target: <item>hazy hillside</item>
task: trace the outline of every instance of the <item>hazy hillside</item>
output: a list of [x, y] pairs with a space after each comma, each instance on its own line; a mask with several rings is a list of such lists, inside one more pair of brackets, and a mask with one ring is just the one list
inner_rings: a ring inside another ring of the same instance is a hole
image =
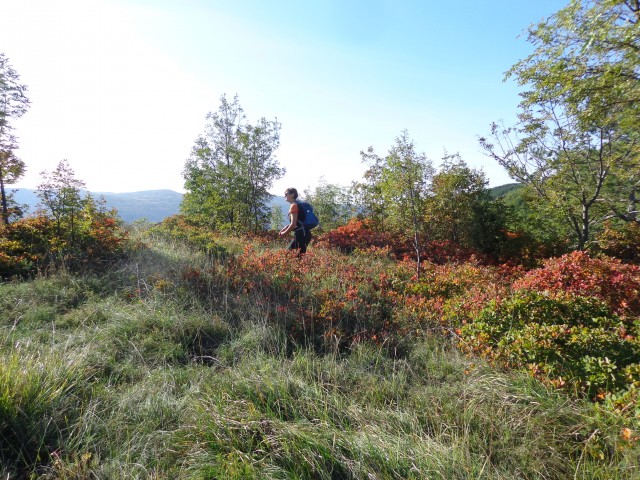
[[178, 213], [183, 194], [170, 190], [151, 190], [145, 191], [126, 193], [97, 193], [96, 196], [103, 196], [109, 206], [117, 209], [121, 218], [126, 222], [130, 222], [144, 218], [152, 222], [158, 222], [167, 217]]
[[495, 199], [503, 197], [508, 193], [515, 190], [522, 188], [522, 184], [518, 183], [511, 183], [495, 187], [488, 189], [492, 199]]
[[[27, 205], [33, 210], [38, 203], [39, 203], [39, 199], [36, 195], [35, 190], [29, 189], [25, 189], [21, 188], [16, 190], [14, 194], [14, 198], [16, 202], [20, 204]], [[8, 191], [10, 192], [13, 190], [9, 188]]]
[[[179, 213], [179, 208], [182, 198], [182, 194], [171, 190], [150, 190], [145, 191], [121, 193], [101, 192], [91, 192], [95, 198], [104, 197], [108, 207], [117, 209], [120, 217], [126, 222], [131, 222], [144, 218], [152, 222], [158, 222], [169, 216]], [[39, 202], [34, 189], [19, 189], [15, 194], [15, 198], [18, 203], [29, 205], [32, 212]]]
[[[182, 199], [181, 193], [165, 189], [122, 193], [102, 192], [92, 192], [93, 196], [97, 198], [104, 197], [108, 207], [117, 209], [119, 216], [128, 223], [145, 218], [152, 222], [158, 222], [167, 217], [178, 213]], [[21, 189], [15, 191], [14, 198], [18, 203], [29, 205], [29, 211], [33, 212], [40, 201], [33, 189]], [[274, 196], [271, 205], [281, 207], [284, 216], [288, 210], [289, 206], [281, 196]]]

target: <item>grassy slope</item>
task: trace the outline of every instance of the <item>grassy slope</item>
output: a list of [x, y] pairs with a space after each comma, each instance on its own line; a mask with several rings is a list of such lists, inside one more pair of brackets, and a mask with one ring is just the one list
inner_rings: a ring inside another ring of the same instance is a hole
[[292, 346], [279, 326], [268, 322], [263, 307], [247, 297], [232, 296], [224, 287], [224, 278], [204, 296], [194, 294], [180, 278], [184, 267], [206, 265], [208, 259], [179, 245], [155, 240], [149, 249], [141, 249], [125, 264], [100, 277], [59, 275], [29, 282], [0, 285], [0, 307], [4, 313], [0, 326], [0, 477], [9, 479], [36, 476], [43, 478], [328, 478], [557, 479], [638, 478], [637, 452], [614, 451], [592, 439], [618, 435], [615, 423], [599, 416], [597, 407], [550, 392], [527, 377], [503, 374], [483, 367], [470, 368], [470, 361], [439, 339], [428, 339], [412, 345], [400, 359], [378, 347], [362, 345], [347, 355], [323, 355]]

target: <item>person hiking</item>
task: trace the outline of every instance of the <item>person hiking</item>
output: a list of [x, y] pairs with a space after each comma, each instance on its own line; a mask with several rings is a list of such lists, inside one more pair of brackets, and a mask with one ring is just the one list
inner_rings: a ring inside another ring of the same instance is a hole
[[287, 188], [284, 195], [286, 200], [290, 205], [289, 212], [288, 212], [290, 223], [279, 231], [279, 236], [285, 236], [289, 231], [294, 231], [294, 237], [288, 247], [288, 250], [299, 249], [299, 255], [304, 254], [311, 240], [311, 230], [303, 225], [305, 212], [301, 209], [296, 201], [298, 197], [298, 191], [294, 188]]

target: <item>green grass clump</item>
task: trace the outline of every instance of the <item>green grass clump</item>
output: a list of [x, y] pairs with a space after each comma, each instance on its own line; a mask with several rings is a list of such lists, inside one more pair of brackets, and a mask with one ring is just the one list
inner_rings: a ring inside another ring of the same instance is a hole
[[82, 413], [82, 406], [88, 393], [87, 383], [91, 380], [81, 368], [77, 359], [71, 354], [69, 358], [54, 352], [45, 352], [38, 356], [16, 349], [0, 356], [0, 461], [5, 467], [25, 475], [34, 472], [39, 464], [49, 461], [67, 442], [72, 441], [75, 424]]

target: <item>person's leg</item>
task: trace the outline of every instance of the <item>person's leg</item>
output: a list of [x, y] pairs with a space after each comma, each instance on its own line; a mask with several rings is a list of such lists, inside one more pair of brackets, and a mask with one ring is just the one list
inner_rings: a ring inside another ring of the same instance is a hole
[[294, 238], [289, 245], [288, 250], [300, 249], [299, 253], [303, 253], [306, 251], [305, 236], [305, 231], [301, 228], [294, 231]]
[[298, 253], [302, 254], [306, 253], [307, 247], [306, 236], [305, 232], [301, 233], [300, 238], [298, 241], [300, 248], [300, 252]]
[[302, 243], [302, 247], [301, 248], [300, 253], [306, 253], [307, 248], [310, 243], [311, 239], [311, 231], [307, 229], [305, 232]]

